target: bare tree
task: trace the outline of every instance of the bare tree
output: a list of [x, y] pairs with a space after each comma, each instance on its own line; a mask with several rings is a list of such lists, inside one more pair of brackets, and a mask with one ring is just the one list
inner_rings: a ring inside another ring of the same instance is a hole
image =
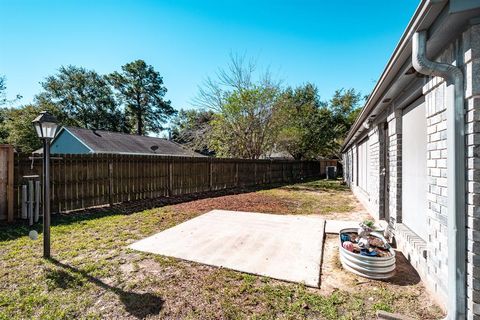
[[276, 130], [274, 119], [276, 104], [280, 91], [280, 82], [274, 81], [269, 71], [256, 73], [256, 65], [253, 59], [246, 60], [245, 56], [231, 55], [227, 68], [219, 70], [214, 78], [208, 78], [199, 89], [199, 93], [193, 104], [201, 108], [207, 108], [216, 111], [212, 124], [211, 145], [219, 156], [247, 158], [257, 159], [269, 153], [273, 146]]
[[[268, 69], [264, 71], [258, 71], [256, 62], [252, 57], [247, 60], [246, 55], [236, 55], [230, 54], [230, 60], [226, 68], [221, 68], [216, 72], [215, 77], [207, 77], [199, 88], [199, 92], [197, 96], [193, 101], [193, 105], [202, 109], [212, 109], [215, 111], [221, 111], [223, 106], [233, 92], [240, 92], [258, 87], [271, 88], [280, 88], [281, 81], [274, 81], [271, 73]], [[257, 81], [253, 80], [256, 75]]]

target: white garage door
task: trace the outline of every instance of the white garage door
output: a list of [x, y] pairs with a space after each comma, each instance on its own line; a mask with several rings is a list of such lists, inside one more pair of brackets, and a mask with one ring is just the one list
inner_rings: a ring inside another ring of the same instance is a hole
[[369, 154], [368, 149], [369, 147], [367, 138], [360, 143], [358, 144], [357, 149], [357, 158], [358, 164], [357, 179], [357, 186], [361, 188], [364, 191], [368, 193], [368, 187], [369, 165]]
[[425, 112], [425, 103], [422, 101], [418, 101], [408, 108], [404, 110], [402, 121], [402, 218], [402, 222], [419, 236], [426, 240], [427, 237], [426, 219], [427, 205], [427, 124]]

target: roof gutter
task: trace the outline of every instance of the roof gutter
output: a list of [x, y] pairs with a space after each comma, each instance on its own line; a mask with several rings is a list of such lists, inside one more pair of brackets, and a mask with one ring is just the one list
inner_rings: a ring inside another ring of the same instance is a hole
[[450, 64], [440, 63], [428, 60], [426, 53], [427, 31], [420, 31], [413, 34], [412, 53], [412, 64], [417, 72], [430, 76], [437, 76], [445, 79], [447, 85], [446, 89], [447, 137], [447, 190], [448, 194], [447, 213], [448, 259], [448, 312], [447, 319], [466, 319], [466, 244], [465, 197], [465, 138], [464, 115], [464, 86], [462, 70], [458, 67]]

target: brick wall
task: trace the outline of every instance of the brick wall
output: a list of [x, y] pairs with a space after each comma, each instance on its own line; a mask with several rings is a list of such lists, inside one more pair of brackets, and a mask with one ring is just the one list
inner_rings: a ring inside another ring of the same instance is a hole
[[474, 25], [463, 34], [463, 52], [465, 83], [466, 87], [465, 93], [466, 104], [466, 123], [465, 130], [466, 134], [467, 172], [466, 198], [467, 203], [467, 297], [468, 319], [480, 319], [480, 206], [480, 164], [479, 160], [480, 150], [480, 25]]
[[[448, 248], [447, 239], [447, 174], [446, 170], [447, 164], [446, 135], [446, 109], [445, 100], [446, 85], [442, 78], [434, 77], [427, 82], [423, 89], [426, 106], [427, 128], [427, 180], [427, 230], [428, 234], [427, 245], [427, 271], [426, 269], [427, 282], [435, 293], [441, 296], [442, 300], [446, 300], [448, 280], [447, 267]], [[450, 56], [453, 50], [451, 46], [438, 61], [445, 62], [445, 57]]]

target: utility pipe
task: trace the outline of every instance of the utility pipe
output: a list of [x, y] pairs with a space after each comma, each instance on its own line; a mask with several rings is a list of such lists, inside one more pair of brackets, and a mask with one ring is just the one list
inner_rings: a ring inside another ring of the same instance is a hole
[[464, 92], [463, 73], [459, 67], [449, 64], [430, 61], [426, 56], [426, 49], [427, 35], [426, 31], [420, 31], [413, 34], [412, 53], [412, 63], [415, 70], [422, 74], [433, 76], [438, 76], [445, 79], [447, 85], [446, 92], [447, 150], [447, 190], [448, 199], [447, 205], [448, 267], [448, 310], [447, 319], [466, 319], [466, 232], [465, 209], [465, 133], [464, 110]]

